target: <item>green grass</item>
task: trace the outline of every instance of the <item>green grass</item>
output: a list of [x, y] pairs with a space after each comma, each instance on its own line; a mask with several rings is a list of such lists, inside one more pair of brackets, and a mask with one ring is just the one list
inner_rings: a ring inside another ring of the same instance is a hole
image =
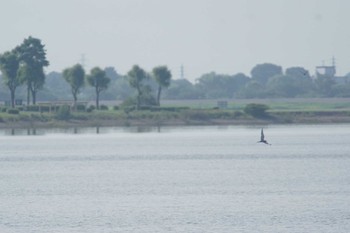
[[298, 111], [302, 112], [315, 111], [349, 111], [350, 109], [350, 102], [348, 103], [321, 103], [315, 102], [317, 103], [294, 102], [296, 103], [274, 103], [269, 105], [270, 109], [269, 111], [273, 112], [282, 111]]
[[[243, 111], [246, 105], [250, 103], [255, 103], [264, 104], [269, 106], [269, 111], [333, 111], [337, 111], [342, 110], [346, 111], [350, 110], [350, 99], [323, 98], [314, 98], [310, 99], [244, 99], [228, 100], [228, 109], [233, 110], [239, 111]], [[185, 101], [177, 100], [172, 101], [165, 101], [163, 106], [174, 107], [172, 106], [180, 107], [178, 106], [188, 107], [192, 109], [208, 109], [217, 107], [217, 100], [183, 100]]]
[[[138, 122], [160, 123], [167, 122], [185, 122], [191, 124], [198, 122], [212, 122], [216, 120], [224, 121], [237, 120], [250, 120], [253, 118], [243, 112], [245, 106], [250, 103], [257, 103], [269, 106], [268, 113], [275, 117], [277, 121], [285, 120], [287, 122], [295, 122], [299, 119], [315, 119], [326, 115], [332, 114], [336, 117], [350, 115], [350, 99], [275, 99], [271, 100], [263, 99], [256, 99], [254, 100], [228, 100], [228, 109], [224, 110], [216, 109], [217, 100], [197, 100], [169, 102], [165, 103], [162, 107], [169, 107], [169, 109], [157, 110], [132, 111], [128, 113], [121, 109], [117, 110], [95, 110], [91, 112], [72, 112], [71, 116], [67, 122], [81, 124], [99, 124], [102, 122], [108, 123], [115, 122], [119, 124], [123, 124], [123, 122], [129, 123], [129, 121]], [[46, 113], [20, 111], [19, 114], [10, 114], [6, 112], [0, 112], [0, 123], [12, 125], [19, 123], [28, 124], [42, 123], [48, 125], [52, 123], [65, 124], [66, 122], [62, 120], [56, 120], [56, 113]]]

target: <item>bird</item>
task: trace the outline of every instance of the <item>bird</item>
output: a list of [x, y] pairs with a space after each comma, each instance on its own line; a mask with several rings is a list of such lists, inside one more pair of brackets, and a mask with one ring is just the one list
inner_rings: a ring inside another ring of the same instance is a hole
[[308, 71], [300, 71], [302, 75], [303, 74], [304, 76], [308, 75]]
[[264, 136], [263, 127], [261, 130], [261, 137], [260, 141], [257, 142], [260, 143], [264, 143], [268, 145], [272, 145], [268, 143], [264, 138], [266, 138]]

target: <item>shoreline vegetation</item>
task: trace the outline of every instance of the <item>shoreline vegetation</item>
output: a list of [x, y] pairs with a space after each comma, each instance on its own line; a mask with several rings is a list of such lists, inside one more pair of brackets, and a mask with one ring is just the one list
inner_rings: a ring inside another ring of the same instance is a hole
[[3, 108], [0, 114], [0, 128], [56, 128], [81, 127], [154, 126], [174, 126], [197, 125], [256, 125], [279, 124], [316, 124], [339, 123], [350, 123], [350, 99], [345, 98], [339, 99], [319, 99], [307, 99], [251, 100], [229, 100], [225, 101], [227, 105], [223, 108], [217, 106], [219, 101], [215, 100], [203, 100], [197, 101], [193, 100], [183, 101], [167, 101], [165, 107], [145, 107], [140, 110], [136, 110], [129, 107], [124, 108], [114, 102], [106, 103], [102, 104], [100, 110], [93, 109], [93, 107], [83, 107], [75, 110], [67, 105], [59, 107], [54, 110], [46, 106], [46, 108], [33, 107], [27, 108], [24, 106], [17, 109]]

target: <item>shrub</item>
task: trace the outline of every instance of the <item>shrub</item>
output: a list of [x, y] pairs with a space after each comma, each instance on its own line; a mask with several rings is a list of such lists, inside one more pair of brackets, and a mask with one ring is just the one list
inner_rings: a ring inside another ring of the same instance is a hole
[[108, 106], [104, 105], [100, 105], [99, 108], [101, 110], [108, 110]]
[[128, 114], [133, 111], [136, 110], [136, 100], [137, 99], [133, 98], [130, 97], [125, 100], [124, 100], [120, 106], [121, 109], [127, 114]]
[[39, 106], [35, 105], [29, 105], [31, 106], [27, 106], [26, 109], [27, 111], [34, 112], [39, 112]]
[[207, 120], [211, 117], [208, 115], [210, 115], [207, 111], [199, 110], [190, 110], [185, 113], [185, 116], [189, 117], [188, 118], [188, 119], [201, 121], [206, 120]]
[[7, 112], [9, 114], [19, 114], [19, 110], [18, 109], [10, 108], [12, 109], [8, 109]]
[[95, 110], [95, 106], [94, 105], [90, 105], [86, 110], [88, 113], [93, 112], [91, 111]]
[[40, 112], [50, 112], [50, 106], [40, 106], [39, 108]]
[[119, 106], [113, 106], [113, 110], [117, 110], [115, 111], [119, 110]]
[[56, 114], [56, 118], [60, 120], [69, 120], [71, 117], [71, 111], [69, 106], [67, 105], [62, 105], [64, 106], [60, 106]]
[[258, 104], [252, 103], [245, 106], [244, 111], [245, 113], [257, 118], [262, 118], [267, 117], [266, 109], [267, 111], [269, 108], [268, 106], [263, 104]]
[[82, 104], [78, 104], [77, 106], [76, 104], [76, 110], [79, 111], [86, 111], [86, 106]]

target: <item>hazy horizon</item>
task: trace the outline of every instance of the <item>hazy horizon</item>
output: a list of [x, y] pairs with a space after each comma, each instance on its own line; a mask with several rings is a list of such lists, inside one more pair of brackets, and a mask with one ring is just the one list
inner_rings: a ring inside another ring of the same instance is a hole
[[255, 0], [192, 0], [188, 1], [140, 0], [105, 0], [97, 1], [67, 0], [55, 1], [35, 0], [31, 1], [14, 0], [3, 3], [0, 18], [4, 28], [0, 48], [0, 53], [10, 50], [22, 43], [23, 39], [31, 36], [41, 39], [47, 51], [47, 57], [50, 62], [47, 71], [60, 71], [81, 61], [82, 55], [86, 57], [85, 64], [87, 69], [97, 66], [105, 67], [114, 66], [118, 73], [125, 74], [135, 63], [149, 71], [155, 66], [166, 65], [171, 69], [175, 79], [180, 78], [180, 66], [184, 65], [185, 77], [192, 81], [201, 75], [212, 71], [225, 74], [234, 74], [242, 72], [248, 75], [254, 66], [265, 62], [280, 65], [285, 69], [294, 66], [301, 66], [308, 69], [312, 75], [317, 65], [331, 65], [332, 56], [336, 58], [337, 75], [344, 75], [350, 71], [350, 59], [345, 48], [350, 40], [350, 32], [347, 27], [350, 17], [348, 13], [350, 2], [344, 0], [326, 1], [306, 0], [302, 1], [272, 0], [263, 1]]

